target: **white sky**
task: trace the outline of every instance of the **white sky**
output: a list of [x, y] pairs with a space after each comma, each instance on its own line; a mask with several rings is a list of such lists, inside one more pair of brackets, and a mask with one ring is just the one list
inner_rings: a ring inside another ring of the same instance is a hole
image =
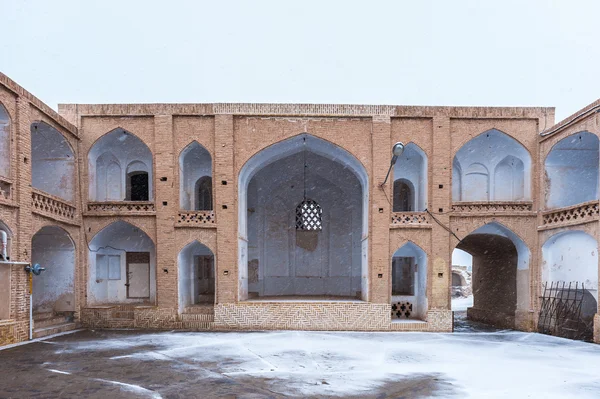
[[500, 1], [324, 1], [160, 1], [0, 0], [0, 70], [54, 108], [57, 103], [196, 102], [285, 102], [403, 104], [408, 105], [557, 106], [557, 121], [600, 97], [599, 1], [504, 0]]

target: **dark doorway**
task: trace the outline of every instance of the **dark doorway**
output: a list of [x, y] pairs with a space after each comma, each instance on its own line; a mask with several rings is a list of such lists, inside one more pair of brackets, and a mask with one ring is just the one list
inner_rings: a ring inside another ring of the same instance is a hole
[[408, 212], [413, 211], [414, 194], [414, 190], [411, 183], [407, 180], [403, 179], [399, 179], [394, 182], [393, 197], [393, 212]]
[[128, 200], [133, 201], [149, 201], [149, 180], [147, 172], [138, 172], [132, 172], [128, 174]]
[[213, 210], [212, 197], [212, 178], [209, 176], [204, 176], [197, 180], [195, 187], [196, 197], [196, 210]]

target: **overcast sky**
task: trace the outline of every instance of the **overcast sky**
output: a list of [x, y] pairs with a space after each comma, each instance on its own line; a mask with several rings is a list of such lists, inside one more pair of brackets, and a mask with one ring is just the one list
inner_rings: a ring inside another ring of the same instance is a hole
[[35, 0], [0, 0], [0, 70], [54, 108], [59, 103], [198, 102], [282, 102], [505, 106], [556, 106], [559, 120], [600, 97], [600, 31], [599, 27], [600, 1], [521, 1], [413, 1], [225, 1]]

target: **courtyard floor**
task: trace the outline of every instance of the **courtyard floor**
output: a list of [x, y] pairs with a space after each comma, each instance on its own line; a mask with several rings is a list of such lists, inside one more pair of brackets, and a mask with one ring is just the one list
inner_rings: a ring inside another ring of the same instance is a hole
[[78, 332], [0, 351], [0, 398], [242, 398], [253, 399], [291, 397], [314, 398], [336, 397], [353, 398], [414, 398], [429, 397], [450, 398], [600, 398], [600, 346], [542, 335], [509, 331], [447, 333], [340, 333], [284, 331], [280, 332], [213, 333], [121, 331], [96, 331]]

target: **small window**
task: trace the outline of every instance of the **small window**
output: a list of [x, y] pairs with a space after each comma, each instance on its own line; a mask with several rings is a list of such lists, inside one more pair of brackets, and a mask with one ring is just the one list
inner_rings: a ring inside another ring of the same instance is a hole
[[322, 209], [319, 204], [315, 201], [310, 199], [306, 199], [296, 206], [296, 230], [315, 231], [322, 231]]
[[96, 280], [121, 280], [121, 264], [119, 255], [105, 255], [97, 254], [96, 259]]

